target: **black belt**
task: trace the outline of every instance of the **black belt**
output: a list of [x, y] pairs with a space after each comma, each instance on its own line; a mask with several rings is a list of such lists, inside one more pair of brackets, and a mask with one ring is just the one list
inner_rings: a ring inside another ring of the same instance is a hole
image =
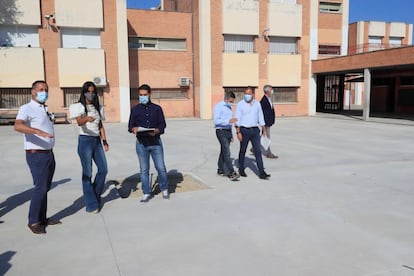
[[224, 131], [231, 131], [231, 129], [223, 128], [218, 128], [215, 130]]
[[51, 153], [52, 151], [51, 149], [47, 150], [37, 149], [29, 149], [25, 150], [26, 152], [27, 153]]
[[254, 129], [259, 127], [246, 127], [242, 126], [239, 128], [246, 129]]

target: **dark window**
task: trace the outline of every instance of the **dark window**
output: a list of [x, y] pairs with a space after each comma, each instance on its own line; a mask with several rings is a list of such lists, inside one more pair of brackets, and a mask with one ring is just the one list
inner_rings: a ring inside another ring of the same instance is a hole
[[278, 103], [292, 103], [297, 102], [297, 88], [295, 87], [274, 87], [274, 93], [272, 97], [272, 101]]
[[398, 95], [398, 105], [403, 106], [414, 106], [414, 90], [399, 90]]
[[164, 50], [186, 50], [186, 39], [163, 38], [154, 38], [134, 37], [129, 37], [128, 40], [129, 48], [136, 49], [143, 49]]
[[[81, 88], [81, 87], [77, 88], [62, 88], [64, 96], [64, 105], [65, 107], [69, 107], [72, 104], [78, 102], [80, 98]], [[99, 103], [102, 105], [104, 105], [103, 98], [103, 88], [101, 88], [97, 87], [97, 92], [99, 99]]]
[[17, 109], [22, 105], [28, 103], [31, 99], [31, 88], [0, 88], [0, 108], [9, 109]]
[[341, 48], [339, 47], [341, 46], [329, 45], [319, 45], [319, 54], [332, 55], [340, 55]]
[[400, 80], [400, 85], [414, 85], [414, 76], [408, 76], [404, 77], [401, 77]]
[[321, 13], [340, 13], [341, 11], [341, 3], [328, 2], [324, 2], [322, 0], [319, 4], [319, 8]]
[[[224, 93], [231, 92], [233, 92], [234, 93], [236, 97], [234, 103], [236, 103], [243, 99], [244, 98], [244, 94], [245, 90], [247, 87], [224, 87]], [[255, 89], [254, 86], [253, 89]], [[255, 92], [254, 90], [253, 92]]]
[[[188, 88], [161, 88], [163, 89], [157, 88], [152, 88], [151, 93], [151, 98], [154, 99], [188, 99]], [[138, 92], [138, 88], [131, 88], [130, 91], [130, 100], [139, 100]]]

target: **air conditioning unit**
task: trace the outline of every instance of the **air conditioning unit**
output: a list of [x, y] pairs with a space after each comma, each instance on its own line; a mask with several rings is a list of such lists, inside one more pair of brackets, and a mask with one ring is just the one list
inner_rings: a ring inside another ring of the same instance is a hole
[[180, 77], [179, 80], [179, 86], [185, 87], [190, 85], [190, 79], [187, 77]]
[[93, 78], [93, 82], [94, 82], [96, 86], [106, 86], [107, 84], [106, 77], [100, 76], [95, 77]]

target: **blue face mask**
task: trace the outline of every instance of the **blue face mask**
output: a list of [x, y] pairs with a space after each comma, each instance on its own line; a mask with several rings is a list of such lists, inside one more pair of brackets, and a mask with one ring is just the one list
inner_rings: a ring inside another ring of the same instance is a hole
[[231, 108], [231, 103], [229, 102], [225, 102], [225, 105], [230, 108]]
[[274, 90], [272, 88], [271, 93], [271, 95], [274, 95]]
[[37, 92], [36, 100], [40, 103], [45, 103], [47, 101], [48, 97], [48, 92], [44, 91], [39, 91], [41, 92]]
[[139, 102], [142, 104], [146, 105], [149, 101], [149, 96], [139, 96]]
[[246, 94], [244, 95], [244, 99], [246, 102], [250, 102], [252, 99], [252, 95], [248, 94]]

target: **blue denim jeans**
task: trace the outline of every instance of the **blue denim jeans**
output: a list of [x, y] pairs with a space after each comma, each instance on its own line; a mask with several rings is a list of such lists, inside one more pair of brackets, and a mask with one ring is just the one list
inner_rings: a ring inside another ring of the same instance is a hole
[[164, 161], [163, 145], [159, 137], [157, 143], [153, 143], [146, 146], [137, 140], [136, 145], [136, 150], [139, 161], [142, 186], [142, 190], [144, 194], [151, 194], [152, 190], [149, 177], [150, 163], [150, 156], [152, 157], [155, 167], [158, 173], [158, 181], [161, 191], [168, 190], [168, 180], [166, 168]]
[[225, 175], [229, 175], [234, 172], [233, 166], [232, 164], [230, 150], [230, 146], [232, 135], [231, 129], [229, 130], [220, 129], [216, 129], [216, 135], [218, 140], [220, 144], [220, 152], [218, 160], [218, 170], [223, 172]]
[[46, 221], [47, 203], [47, 193], [50, 189], [52, 181], [53, 176], [55, 171], [55, 161], [53, 152], [45, 153], [30, 153], [26, 152], [26, 161], [30, 169], [33, 180], [34, 188], [32, 195], [31, 200], [29, 211], [28, 220], [29, 224], [41, 223]]
[[252, 144], [252, 145], [259, 173], [260, 174], [264, 172], [264, 169], [262, 157], [260, 145], [260, 131], [258, 127], [248, 128], [240, 127], [240, 131], [242, 135], [242, 141], [240, 142], [239, 161], [238, 160], [239, 166], [239, 170], [241, 171], [245, 169], [245, 154], [248, 146], [249, 140]]
[[[82, 183], [84, 199], [87, 213], [100, 208], [101, 195], [103, 192], [105, 183], [105, 179], [108, 171], [107, 162], [101, 141], [99, 136], [95, 136], [79, 135], [78, 142], [78, 155], [79, 155], [82, 167]], [[94, 161], [97, 167], [97, 172], [94, 180], [92, 183], [92, 160]]]

